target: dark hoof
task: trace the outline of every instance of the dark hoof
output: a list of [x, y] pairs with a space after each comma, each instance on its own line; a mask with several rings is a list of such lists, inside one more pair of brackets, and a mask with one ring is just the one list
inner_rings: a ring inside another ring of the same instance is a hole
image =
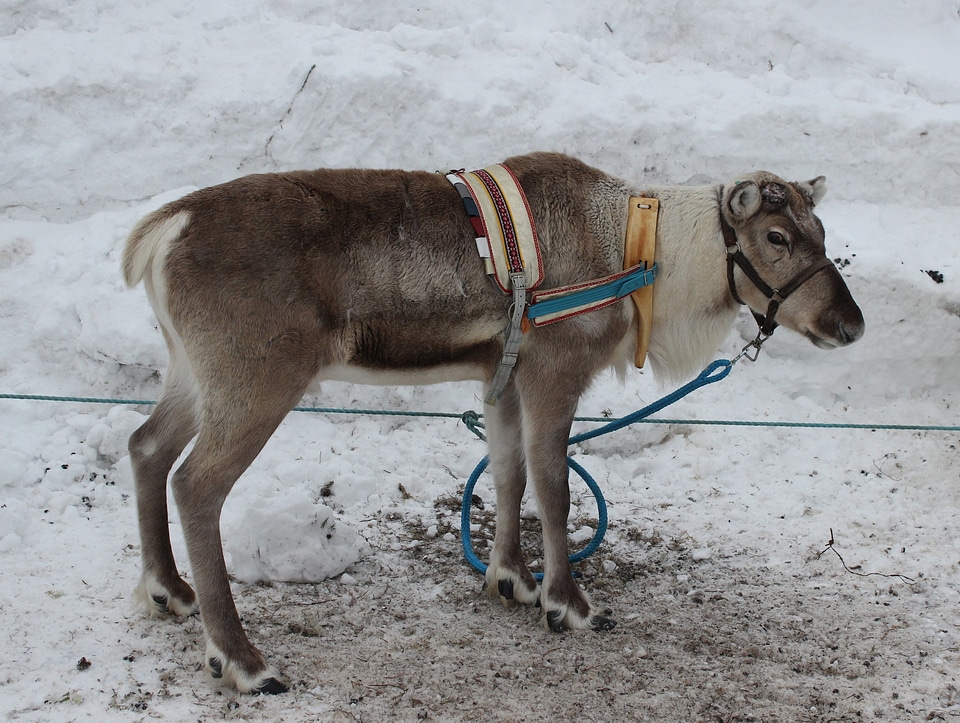
[[211, 676], [215, 679], [221, 679], [223, 676], [223, 663], [221, 659], [216, 657], [213, 657], [208, 660], [208, 664], [211, 672]]
[[508, 580], [500, 580], [498, 583], [498, 591], [500, 596], [507, 600], [514, 600], [514, 586], [512, 581]]
[[285, 693], [289, 690], [288, 686], [274, 678], [270, 678], [263, 683], [253, 692], [256, 694], [276, 695]]
[[151, 597], [153, 602], [156, 606], [158, 611], [163, 614], [169, 614], [168, 601], [168, 597], [161, 595], [155, 595]]
[[561, 633], [565, 631], [562, 621], [562, 613], [558, 611], [548, 611], [546, 617], [550, 630], [556, 633]]
[[613, 630], [616, 625], [616, 621], [607, 617], [597, 615], [591, 621], [593, 626], [592, 629], [597, 632], [601, 632]]

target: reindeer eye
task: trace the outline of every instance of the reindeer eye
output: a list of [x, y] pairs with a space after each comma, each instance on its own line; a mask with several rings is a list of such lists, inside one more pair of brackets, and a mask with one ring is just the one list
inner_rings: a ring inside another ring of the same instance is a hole
[[787, 242], [783, 234], [776, 231], [772, 231], [767, 234], [767, 240], [772, 244], [779, 246], [785, 246]]

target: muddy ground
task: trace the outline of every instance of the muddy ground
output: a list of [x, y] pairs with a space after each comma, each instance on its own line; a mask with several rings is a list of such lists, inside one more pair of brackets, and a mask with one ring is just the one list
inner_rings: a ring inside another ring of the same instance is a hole
[[[328, 721], [914, 721], [960, 719], [958, 637], [955, 628], [924, 615], [924, 582], [850, 573], [832, 550], [818, 558], [813, 548], [802, 565], [768, 568], [759, 554], [695, 561], [689, 543], [623, 527], [609, 531], [602, 554], [578, 565], [592, 598], [613, 609], [618, 625], [612, 632], [549, 633], [537, 624], [537, 610], [504, 608], [481, 595], [482, 578], [465, 564], [453, 528], [432, 536], [416, 525], [399, 520], [383, 520], [395, 535], [394, 549], [373, 553], [345, 579], [315, 584], [235, 585], [235, 595], [250, 636], [291, 684], [291, 692], [279, 697], [246, 696], [212, 686], [200, 668], [202, 631], [198, 619], [154, 622], [132, 612], [119, 625], [117, 640], [98, 654], [124, 657], [128, 681], [87, 695], [104, 695], [107, 711], [122, 719]], [[69, 716], [71, 697], [52, 690], [45, 709]], [[478, 512], [480, 546], [489, 532], [489, 516]], [[95, 687], [96, 666], [91, 664], [88, 681]], [[454, 508], [456, 498], [437, 503]]]

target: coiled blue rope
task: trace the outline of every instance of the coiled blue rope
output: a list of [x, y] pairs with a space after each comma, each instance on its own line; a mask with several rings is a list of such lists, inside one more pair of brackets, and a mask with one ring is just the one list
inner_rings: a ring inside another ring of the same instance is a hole
[[[734, 362], [728, 360], [717, 360], [712, 363], [696, 378], [660, 399], [637, 411], [590, 431], [571, 437], [567, 443], [574, 444], [619, 430], [651, 415], [676, 402], [697, 389], [725, 378], [731, 371]], [[461, 509], [461, 538], [464, 555], [468, 563], [481, 574], [486, 574], [487, 567], [473, 551], [470, 523], [473, 494], [477, 481], [489, 464], [489, 457], [485, 456], [471, 474], [465, 486]], [[598, 509], [598, 526], [587, 547], [569, 557], [571, 563], [578, 562], [594, 554], [601, 544], [608, 525], [607, 507], [602, 492], [593, 477], [580, 465], [568, 456], [566, 465], [583, 479], [595, 497]], [[542, 579], [542, 574], [536, 574], [536, 579]]]

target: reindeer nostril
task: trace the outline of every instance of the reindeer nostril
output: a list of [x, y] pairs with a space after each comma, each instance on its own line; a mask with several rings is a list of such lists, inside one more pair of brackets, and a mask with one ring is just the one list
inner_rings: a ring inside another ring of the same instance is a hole
[[847, 324], [841, 321], [838, 325], [838, 337], [842, 342], [844, 344], [850, 344], [856, 341], [862, 336], [864, 327], [863, 323]]

